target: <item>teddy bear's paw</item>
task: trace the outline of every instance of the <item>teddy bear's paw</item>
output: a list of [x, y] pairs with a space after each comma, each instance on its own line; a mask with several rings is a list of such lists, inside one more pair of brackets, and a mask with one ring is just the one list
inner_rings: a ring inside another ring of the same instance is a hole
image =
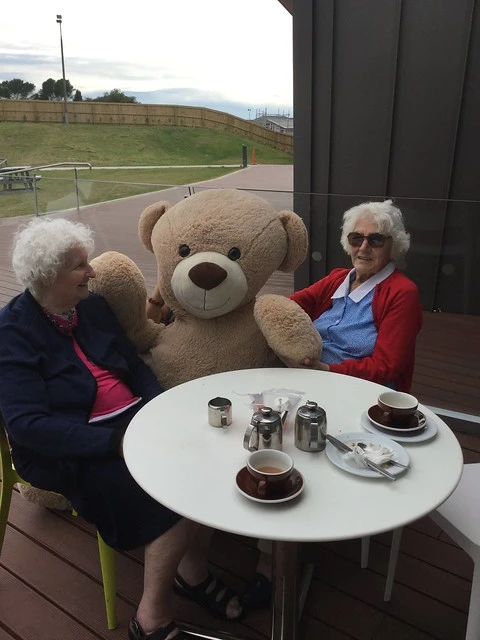
[[73, 507], [69, 500], [62, 495], [57, 493], [18, 483], [17, 486], [23, 498], [39, 506], [51, 509], [62, 510], [67, 510], [71, 511]]
[[322, 340], [309, 317], [298, 304], [283, 296], [272, 294], [266, 294], [258, 298], [255, 303], [254, 314], [257, 323], [271, 349], [280, 357], [300, 363], [307, 358], [312, 359], [320, 359], [322, 351]]

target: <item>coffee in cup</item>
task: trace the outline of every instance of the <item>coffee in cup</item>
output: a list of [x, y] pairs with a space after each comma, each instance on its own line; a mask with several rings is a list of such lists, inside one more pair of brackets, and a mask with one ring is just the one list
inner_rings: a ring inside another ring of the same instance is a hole
[[247, 459], [247, 470], [251, 477], [258, 483], [257, 488], [259, 494], [269, 496], [281, 495], [285, 492], [294, 467], [293, 459], [287, 454], [282, 451], [274, 449], [254, 451]]
[[387, 391], [379, 395], [377, 403], [380, 408], [383, 412], [383, 420], [390, 425], [399, 427], [408, 425], [418, 408], [418, 399], [412, 395], [403, 392]]

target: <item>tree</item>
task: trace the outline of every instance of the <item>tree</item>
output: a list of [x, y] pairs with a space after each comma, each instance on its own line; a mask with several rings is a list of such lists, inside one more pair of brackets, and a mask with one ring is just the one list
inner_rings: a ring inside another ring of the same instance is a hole
[[74, 102], [78, 101], [82, 101], [83, 100], [81, 92], [77, 89], [75, 92], [73, 99]]
[[138, 104], [137, 99], [133, 96], [129, 96], [124, 93], [118, 89], [114, 89], [109, 92], [105, 92], [102, 96], [96, 97], [98, 98], [89, 99], [90, 101], [122, 103], [131, 103]]
[[[53, 78], [49, 78], [42, 83], [42, 88], [33, 98], [41, 100], [62, 100], [64, 97], [63, 79], [54, 80]], [[74, 88], [68, 79], [66, 79], [65, 83], [67, 99], [71, 99], [73, 94]]]
[[52, 77], [42, 83], [42, 89], [35, 95], [36, 99], [50, 100], [54, 100], [54, 93], [55, 81]]
[[0, 83], [0, 97], [10, 99], [26, 99], [35, 89], [35, 85], [17, 78], [10, 80], [5, 80]]

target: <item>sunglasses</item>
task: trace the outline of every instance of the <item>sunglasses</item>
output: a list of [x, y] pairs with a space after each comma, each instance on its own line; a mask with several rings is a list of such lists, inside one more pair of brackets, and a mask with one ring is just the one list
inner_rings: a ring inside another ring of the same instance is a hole
[[384, 246], [386, 242], [392, 236], [386, 236], [382, 234], [378, 233], [373, 233], [366, 235], [361, 234], [356, 232], [352, 232], [347, 235], [347, 239], [350, 246], [357, 247], [361, 246], [364, 240], [367, 240], [368, 245], [373, 248], [380, 248]]

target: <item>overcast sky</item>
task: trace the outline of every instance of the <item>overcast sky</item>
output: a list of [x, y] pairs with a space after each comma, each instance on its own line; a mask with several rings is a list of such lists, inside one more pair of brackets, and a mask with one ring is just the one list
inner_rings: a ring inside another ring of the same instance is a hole
[[257, 110], [267, 109], [269, 113], [293, 113], [292, 44], [292, 18], [278, 0], [136, 0], [130, 3], [116, 3], [101, 1], [22, 0], [19, 6], [9, 5], [9, 11], [3, 11], [0, 21], [0, 81], [17, 78], [34, 83], [38, 91], [46, 78], [62, 78], [59, 25], [55, 22], [57, 13], [61, 14], [66, 78], [86, 97], [95, 97], [115, 88], [135, 97], [143, 103], [187, 104], [221, 109], [248, 119], [255, 117]]

